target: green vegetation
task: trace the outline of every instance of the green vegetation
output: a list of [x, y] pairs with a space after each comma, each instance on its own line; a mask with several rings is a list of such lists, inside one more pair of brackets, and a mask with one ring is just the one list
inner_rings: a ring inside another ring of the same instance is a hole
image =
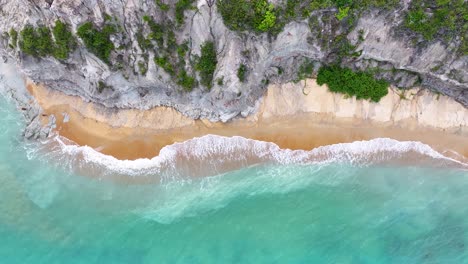
[[217, 5], [218, 9], [222, 16], [225, 24], [232, 30], [243, 31], [245, 30], [259, 32], [268, 32], [272, 33], [277, 32], [283, 27], [277, 23], [277, 17], [278, 9], [266, 0], [218, 0]]
[[184, 24], [185, 18], [185, 11], [191, 8], [193, 8], [192, 7], [194, 0], [178, 0], [175, 7], [175, 13], [177, 24], [180, 25]]
[[266, 0], [262, 0], [264, 1], [258, 1], [256, 4], [256, 14], [261, 18], [260, 21], [256, 27], [259, 30], [263, 32], [267, 32], [275, 26], [276, 21], [275, 8], [273, 4], [268, 4]]
[[103, 61], [110, 65], [109, 57], [111, 53], [115, 48], [114, 44], [109, 40], [111, 35], [117, 32], [115, 26], [109, 24], [105, 24], [101, 31], [90, 22], [86, 22], [79, 27], [77, 31], [77, 35], [82, 39], [87, 49], [94, 54]]
[[177, 77], [177, 84], [184, 88], [184, 90], [189, 91], [191, 91], [195, 85], [196, 83], [195, 77], [189, 76], [185, 70], [181, 70]]
[[239, 31], [266, 32], [276, 34], [280, 32], [284, 25], [293, 20], [308, 18], [313, 11], [321, 9], [337, 8], [338, 11], [334, 17], [340, 21], [346, 19], [354, 20], [357, 14], [370, 8], [378, 8], [389, 9], [394, 8], [401, 2], [397, 0], [391, 0], [387, 1], [383, 0], [287, 0], [284, 6], [274, 6], [266, 0], [217, 0], [218, 10], [222, 16], [225, 24], [232, 30]]
[[144, 61], [139, 61], [138, 64], [138, 66], [140, 74], [144, 76], [145, 75], [146, 75], [148, 69], [147, 68], [147, 63]]
[[462, 42], [461, 42], [459, 50], [461, 54], [466, 55], [468, 55], [468, 33], [463, 37], [462, 38]]
[[217, 62], [217, 56], [215, 47], [213, 42], [209, 41], [204, 43], [201, 47], [201, 55], [196, 65], [196, 70], [198, 70], [200, 74], [201, 84], [211, 90], [213, 78], [214, 72], [216, 68]]
[[365, 40], [364, 36], [364, 32], [365, 33], [363, 29], [359, 29], [358, 34], [358, 42], [361, 43]]
[[107, 89], [114, 90], [112, 86], [108, 85], [104, 82], [100, 80], [101, 81], [98, 81], [97, 89], [99, 93], [101, 93], [105, 90], [103, 89]]
[[333, 92], [343, 93], [349, 96], [356, 96], [357, 99], [368, 99], [372, 101], [377, 102], [388, 93], [388, 88], [389, 84], [384, 80], [376, 80], [372, 74], [363, 72], [354, 72], [350, 69], [341, 67], [334, 65], [336, 66], [326, 66], [321, 68], [318, 73], [317, 82], [320, 85], [327, 84], [330, 91]]
[[189, 49], [188, 44], [186, 43], [185, 43], [181, 44], [181, 45], [177, 47], [177, 53], [181, 61], [182, 60], [183, 60]]
[[135, 36], [137, 40], [139, 46], [142, 51], [145, 52], [148, 50], [152, 49], [154, 47], [150, 39], [146, 39], [141, 29], [139, 29], [136, 34]]
[[166, 12], [169, 11], [170, 7], [169, 5], [162, 2], [162, 0], [156, 0], [156, 4], [161, 10]]
[[[175, 26], [167, 17], [161, 20], [161, 24], [154, 21], [153, 17], [148, 16], [144, 16], [143, 19], [149, 27], [150, 32], [146, 38], [143, 34], [143, 30], [141, 28], [137, 33], [137, 40], [141, 49], [146, 52], [154, 48], [155, 56], [154, 61], [157, 66], [161, 68], [171, 76], [172, 80], [180, 86], [186, 91], [191, 91], [196, 85], [196, 79], [188, 74], [185, 68], [186, 64], [186, 57], [189, 49], [188, 42], [185, 42], [179, 45], [174, 32]], [[184, 7], [190, 8], [192, 1], [190, 1], [179, 1], [179, 8]]]
[[155, 57], [154, 60], [156, 65], [157, 65], [163, 69], [168, 73], [171, 75], [174, 75], [174, 69], [167, 56], [163, 56], [165, 57]]
[[308, 59], [302, 63], [298, 70], [297, 77], [294, 81], [296, 83], [307, 78], [311, 78], [313, 74], [314, 70], [314, 62]]
[[164, 33], [164, 28], [162, 25], [155, 22], [152, 17], [144, 16], [143, 19], [147, 23], [150, 28], [151, 32], [148, 36], [149, 41], [150, 40], [154, 40], [157, 44], [159, 47], [163, 47], [164, 43], [164, 37], [165, 31]]
[[436, 38], [448, 40], [458, 36], [468, 36], [468, 6], [464, 0], [415, 0], [412, 1], [408, 12], [405, 18], [405, 27], [422, 36], [426, 40], [430, 41]]
[[356, 46], [351, 44], [348, 39], [346, 34], [341, 34], [336, 37], [333, 41], [331, 45], [332, 50], [336, 53], [338, 57], [337, 60], [340, 61], [345, 57], [356, 57], [360, 56], [361, 52], [355, 52]]
[[21, 38], [20, 43], [20, 49], [26, 54], [37, 57], [43, 57], [48, 56], [53, 54], [54, 50], [54, 43], [51, 36], [50, 29], [44, 26], [41, 26], [37, 28], [32, 27], [31, 25], [26, 25], [20, 33]]
[[218, 77], [216, 81], [218, 86], [223, 86], [224, 84], [224, 76], [223, 76], [219, 78]]
[[241, 64], [238, 69], [237, 74], [238, 79], [242, 82], [245, 82], [246, 78], [247, 69], [246, 65], [242, 64]]
[[[76, 48], [76, 40], [72, 33], [69, 29], [68, 25], [61, 21], [57, 20], [51, 34], [51, 30], [45, 26], [40, 26], [36, 28], [30, 25], [26, 25], [19, 34], [20, 37], [19, 44], [21, 51], [28, 55], [39, 57], [54, 56], [56, 59], [63, 60], [67, 59], [69, 54]], [[12, 29], [9, 34], [17, 41], [19, 35]], [[53, 33], [54, 39], [51, 38]]]
[[310, 7], [309, 7], [311, 11], [320, 9], [324, 9], [328, 8], [335, 7], [339, 9], [348, 7], [352, 10], [365, 10], [371, 8], [377, 8], [390, 9], [396, 7], [400, 1], [396, 0], [387, 0], [389, 1], [383, 0], [314, 0], [310, 1]]
[[16, 48], [17, 47], [18, 37], [18, 32], [13, 28], [11, 28], [9, 32], [10, 40], [11, 40], [11, 44], [10, 44], [12, 48]]
[[37, 35], [35, 30], [34, 27], [30, 26], [31, 25], [26, 25], [20, 33], [21, 38], [20, 45], [20, 49], [26, 54], [34, 56], [37, 56], [36, 42], [34, 41], [37, 39]]
[[310, 5], [306, 2], [308, 1], [298, 0], [288, 0], [285, 7], [284, 12], [284, 17], [286, 20], [293, 19], [297, 18], [299, 13], [300, 13], [300, 18], [305, 18], [309, 16], [310, 14]]
[[105, 13], [103, 14], [104, 16], [104, 20], [105, 22], [110, 21], [113, 19], [112, 16], [108, 15], [110, 14]]
[[338, 20], [340, 21], [347, 17], [348, 15], [348, 11], [349, 13], [350, 7], [348, 6], [344, 7], [339, 7], [339, 12], [335, 15]]
[[55, 40], [56, 46], [53, 54], [55, 58], [63, 60], [67, 59], [70, 52], [72, 52], [76, 47], [76, 40], [73, 34], [69, 29], [68, 25], [59, 20], [57, 20], [53, 29], [53, 35]]

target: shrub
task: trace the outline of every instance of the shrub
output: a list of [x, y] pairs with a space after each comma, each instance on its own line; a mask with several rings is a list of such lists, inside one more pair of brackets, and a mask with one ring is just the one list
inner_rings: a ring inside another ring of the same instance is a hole
[[298, 82], [307, 78], [313, 77], [312, 76], [314, 69], [314, 63], [308, 59], [307, 60], [303, 62], [299, 68], [297, 73], [297, 77], [294, 81], [294, 82]]
[[141, 29], [139, 29], [136, 34], [136, 38], [139, 46], [142, 51], [144, 52], [148, 50], [153, 48], [153, 45], [150, 40], [145, 38]]
[[179, 59], [182, 60], [183, 60], [186, 54], [189, 49], [187, 42], [182, 44], [177, 47], [177, 52], [179, 56]]
[[21, 30], [20, 34], [21, 38], [20, 44], [20, 48], [24, 53], [30, 55], [35, 56], [37, 55], [35, 39], [37, 38], [35, 30], [32, 26], [28, 25], [27, 25]]
[[110, 35], [114, 34], [116, 31], [115, 27], [111, 25], [105, 25], [102, 30], [98, 30], [91, 22], [86, 22], [79, 27], [77, 31], [77, 35], [82, 39], [87, 49], [94, 54], [103, 61], [110, 64], [109, 58], [111, 53], [115, 48], [114, 44], [110, 40]]
[[268, 4], [267, 0], [256, 1], [255, 12], [256, 10], [256, 17], [260, 19], [258, 22], [255, 22], [255, 26], [257, 30], [264, 32], [268, 31], [274, 27], [276, 22], [276, 17], [275, 13], [274, 6], [273, 4]]
[[217, 62], [217, 56], [215, 48], [214, 43], [210, 41], [204, 43], [201, 47], [201, 55], [196, 66], [196, 70], [198, 70], [200, 74], [201, 84], [205, 86], [209, 89], [212, 87], [213, 75], [216, 68]]
[[177, 44], [175, 34], [173, 30], [168, 30], [167, 33], [167, 41], [166, 46], [167, 50], [172, 51], [173, 51], [177, 48]]
[[244, 82], [246, 77], [247, 68], [246, 65], [242, 64], [241, 64], [238, 69], [237, 74], [238, 79], [242, 82]]
[[196, 83], [196, 81], [194, 77], [188, 75], [186, 71], [185, 70], [181, 70], [177, 77], [177, 84], [181, 86], [187, 91], [191, 91], [195, 85]]
[[174, 75], [174, 69], [167, 56], [162, 56], [164, 57], [156, 57], [154, 58], [155, 64], [162, 68], [163, 69], [168, 73], [171, 75]]
[[39, 56], [42, 57], [53, 54], [54, 48], [54, 44], [52, 39], [50, 30], [49, 28], [44, 26], [41, 26], [37, 28], [37, 39], [35, 40], [36, 44], [37, 51]]
[[224, 84], [224, 76], [223, 76], [217, 79], [217, 85], [219, 86], [223, 86]]
[[113, 91], [114, 91], [114, 88], [111, 86], [106, 84], [104, 81], [100, 80], [101, 81], [98, 81], [97, 90], [100, 94], [101, 93], [105, 90], [103, 89], [109, 89]]
[[350, 69], [341, 67], [334, 65], [336, 66], [325, 66], [320, 69], [317, 78], [317, 83], [320, 85], [327, 84], [330, 91], [333, 92], [343, 93], [352, 96], [356, 96], [357, 99], [368, 99], [372, 101], [377, 102], [388, 93], [388, 88], [389, 84], [383, 80], [376, 80], [371, 74], [363, 72], [354, 72]]
[[16, 48], [17, 46], [18, 36], [18, 32], [13, 28], [11, 28], [9, 32], [9, 35], [11, 40], [11, 44], [13, 48]]
[[59, 20], [57, 20], [53, 29], [53, 34], [55, 41], [56, 45], [54, 53], [54, 57], [58, 59], [62, 59], [63, 60], [68, 58], [68, 54], [73, 51], [76, 47], [76, 39], [72, 33], [69, 29], [68, 25]]
[[180, 0], [176, 3], [175, 10], [175, 14], [178, 25], [180, 25], [184, 24], [185, 16], [185, 11], [191, 8], [194, 1], [192, 0]]
[[54, 49], [54, 44], [51, 36], [50, 31], [47, 27], [43, 26], [39, 27], [36, 29], [30, 25], [26, 25], [20, 33], [21, 38], [20, 45], [20, 49], [26, 54], [31, 55], [37, 57], [44, 57], [53, 53]]
[[339, 11], [337, 15], [336, 13], [336, 18], [340, 21], [347, 17], [348, 15], [348, 14], [350, 7], [348, 6], [346, 7], [339, 7]]
[[163, 48], [164, 42], [164, 30], [163, 26], [157, 23], [151, 18], [147, 16], [145, 16], [144, 19], [148, 24], [150, 28], [151, 32], [148, 36], [149, 39], [151, 40], [155, 40], [157, 44], [160, 48]]
[[259, 32], [272, 32], [270, 33], [278, 32], [280, 26], [277, 22], [277, 15], [278, 11], [273, 4], [269, 4], [267, 0], [218, 0], [217, 7], [223, 18], [225, 25], [231, 29], [240, 31], [247, 30]]
[[454, 37], [462, 35], [466, 32], [468, 26], [466, 23], [468, 15], [468, 5], [462, 0], [440, 0], [432, 1], [412, 0], [405, 18], [405, 27], [416, 33], [421, 34], [425, 40], [432, 40], [437, 37], [440, 39], [444, 39], [447, 41]]
[[157, 5], [161, 10], [166, 12], [169, 11], [170, 6], [169, 5], [162, 2], [162, 0], [156, 0], [156, 3]]
[[241, 31], [245, 30], [252, 29], [252, 23], [253, 19], [252, 8], [250, 1], [242, 0], [217, 0], [217, 6], [219, 11], [223, 18], [224, 24], [228, 27], [233, 30]]
[[145, 75], [146, 75], [148, 69], [147, 68], [147, 63], [143, 61], [139, 61], [138, 64], [140, 74], [144, 76]]
[[464, 55], [468, 55], [468, 36], [466, 36], [462, 38], [462, 41], [459, 49], [460, 53]]
[[433, 37], [434, 32], [434, 28], [430, 26], [430, 23], [428, 23], [428, 17], [422, 9], [416, 9], [418, 10], [413, 10], [408, 13], [405, 19], [405, 26], [410, 29], [416, 32], [419, 32], [423, 34], [424, 38], [428, 39], [432, 39]]

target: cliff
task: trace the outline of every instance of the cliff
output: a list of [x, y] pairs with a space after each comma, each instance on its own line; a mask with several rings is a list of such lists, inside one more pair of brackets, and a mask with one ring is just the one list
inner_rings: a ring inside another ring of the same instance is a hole
[[[285, 83], [315, 76], [322, 65], [338, 64], [342, 67], [370, 73], [377, 79], [384, 79], [400, 89], [408, 89], [418, 86], [449, 96], [468, 108], [468, 43], [467, 4], [463, 1], [448, 1], [458, 2], [458, 9], [450, 8], [455, 21], [449, 25], [443, 24], [429, 35], [421, 27], [437, 18], [443, 10], [433, 1], [422, 1], [426, 9], [416, 10], [421, 1], [391, 1], [381, 5], [376, 1], [354, 1], [370, 3], [369, 7], [358, 7], [350, 1], [267, 1], [186, 0], [0, 0], [0, 52], [6, 60], [14, 60], [29, 79], [66, 94], [79, 96], [87, 102], [94, 102], [109, 108], [133, 108], [145, 110], [158, 106], [169, 106], [194, 119], [204, 118], [213, 121], [227, 121], [238, 116], [246, 117], [256, 111], [269, 83]], [[262, 19], [247, 23], [249, 9], [240, 15], [243, 20], [237, 21], [234, 5], [246, 4], [253, 2], [257, 4], [252, 12], [260, 12]], [[67, 30], [59, 31], [58, 20], [72, 33], [68, 38]], [[411, 21], [416, 14], [422, 15], [422, 21]], [[28, 35], [33, 41], [44, 40], [40, 43], [29, 43]]]

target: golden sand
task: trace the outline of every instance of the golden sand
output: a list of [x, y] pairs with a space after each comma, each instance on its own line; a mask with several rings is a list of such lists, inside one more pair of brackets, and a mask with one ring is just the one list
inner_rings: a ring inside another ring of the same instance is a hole
[[[319, 146], [385, 137], [401, 140], [421, 141], [444, 153], [453, 150], [468, 158], [468, 110], [448, 97], [435, 95], [423, 90], [410, 90], [403, 95], [392, 89], [380, 103], [372, 103], [357, 100], [328, 92], [326, 88], [318, 86], [313, 79], [302, 83], [270, 86], [257, 114], [246, 119], [233, 121], [228, 123], [212, 123], [206, 120], [191, 120], [173, 109], [165, 107], [157, 107], [151, 110], [109, 109], [99, 105], [85, 102], [79, 97], [66, 95], [39, 85], [28, 83], [28, 89], [43, 109], [44, 117], [55, 115], [57, 119], [57, 133], [81, 145], [87, 145], [103, 153], [122, 159], [150, 158], [158, 155], [161, 147], [208, 134], [227, 136], [242, 136], [248, 138], [276, 143], [282, 148], [310, 150]], [[68, 116], [67, 121], [64, 117], [65, 112]]]

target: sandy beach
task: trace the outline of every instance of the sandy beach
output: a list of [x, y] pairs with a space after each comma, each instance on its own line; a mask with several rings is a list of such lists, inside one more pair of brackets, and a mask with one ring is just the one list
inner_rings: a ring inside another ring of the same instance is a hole
[[271, 85], [266, 95], [262, 100], [257, 114], [245, 119], [239, 119], [226, 123], [212, 123], [206, 120], [192, 120], [167, 107], [158, 107], [147, 111], [120, 109], [107, 109], [99, 105], [85, 102], [81, 98], [64, 94], [33, 83], [28, 83], [28, 89], [43, 109], [44, 122], [50, 114], [57, 117], [57, 131], [60, 135], [73, 141], [80, 145], [87, 145], [103, 153], [121, 159], [151, 158], [158, 155], [161, 148], [174, 143], [209, 134], [228, 136], [240, 136], [263, 141], [274, 142], [282, 148], [310, 150], [319, 146], [385, 137], [396, 139], [402, 141], [422, 141], [445, 155], [454, 156], [452, 150], [468, 158], [468, 110], [461, 105], [445, 96], [433, 94], [425, 90], [412, 89], [402, 94], [399, 90], [390, 89], [389, 94], [378, 103], [363, 101], [328, 92], [326, 87], [319, 87], [312, 79], [297, 84]]

